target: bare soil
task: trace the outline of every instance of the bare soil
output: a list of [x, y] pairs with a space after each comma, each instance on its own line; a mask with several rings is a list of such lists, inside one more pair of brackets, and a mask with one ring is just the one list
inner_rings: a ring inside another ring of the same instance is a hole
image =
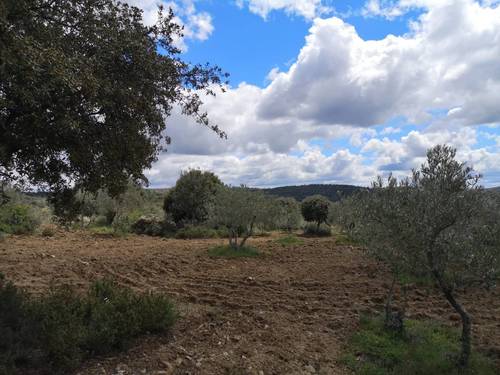
[[[111, 278], [136, 290], [160, 292], [170, 296], [176, 303], [181, 317], [168, 337], [148, 337], [137, 342], [128, 352], [89, 361], [76, 373], [81, 374], [226, 374], [231, 375], [256, 374], [348, 374], [339, 361], [343, 346], [357, 327], [360, 314], [381, 312], [390, 279], [383, 266], [366, 257], [356, 247], [335, 245], [335, 238], [304, 238], [302, 245], [286, 247], [276, 244], [276, 236], [252, 239], [249, 244], [260, 249], [262, 255], [256, 258], [234, 259], [210, 258], [207, 253], [208, 248], [225, 242], [221, 240], [177, 240], [135, 236], [120, 238], [99, 237], [85, 232], [60, 233], [51, 238], [32, 236], [11, 237], [0, 243], [0, 271], [17, 285], [35, 293], [42, 293], [52, 284], [70, 284], [82, 289], [97, 278]], [[473, 316], [475, 346], [500, 362], [500, 288], [488, 292], [474, 289], [458, 296]], [[435, 319], [454, 326], [459, 326], [459, 318], [435, 289], [412, 287], [409, 294], [409, 316], [421, 319]]]

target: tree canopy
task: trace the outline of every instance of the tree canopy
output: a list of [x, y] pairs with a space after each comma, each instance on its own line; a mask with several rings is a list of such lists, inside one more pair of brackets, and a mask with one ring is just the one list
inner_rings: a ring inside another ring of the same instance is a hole
[[321, 223], [326, 223], [328, 219], [330, 204], [329, 200], [327, 198], [320, 195], [313, 195], [303, 200], [301, 204], [301, 211], [303, 216], [305, 220], [311, 222], [315, 222], [318, 229]]
[[274, 203], [271, 198], [258, 191], [250, 189], [244, 186], [236, 187], [223, 186], [218, 189], [214, 203], [211, 207], [210, 219], [213, 225], [227, 227], [229, 234], [229, 246], [235, 249], [239, 249], [243, 248], [248, 238], [253, 235], [256, 226], [262, 228], [268, 226], [272, 226], [274, 221], [273, 209]]
[[157, 23], [151, 27], [143, 25], [142, 10], [113, 0], [0, 0], [0, 178], [4, 181], [42, 186], [58, 192], [72, 187], [93, 192], [105, 187], [113, 196], [123, 191], [129, 181], [146, 181], [142, 171], [151, 166], [170, 139], [164, 135], [165, 121], [175, 106], [179, 106], [184, 114], [195, 117], [199, 123], [210, 127], [222, 138], [226, 134], [208, 121], [207, 114], [201, 111], [201, 93], [214, 95], [215, 87], [222, 87], [226, 76], [217, 66], [188, 64], [179, 57], [180, 52], [175, 46], [175, 39], [182, 36], [182, 28], [174, 22], [174, 15], [159, 8]]
[[209, 207], [213, 202], [218, 188], [222, 187], [222, 183], [218, 177], [213, 173], [196, 169], [182, 172], [174, 187], [168, 193], [164, 201], [164, 209], [167, 215], [171, 215], [176, 224], [187, 223], [195, 224], [203, 222], [207, 220]]
[[438, 145], [428, 151], [426, 163], [418, 170], [414, 170], [411, 177], [399, 181], [390, 175], [386, 184], [380, 177], [371, 188], [346, 202], [354, 207], [342, 210], [351, 213], [352, 218], [344, 222], [355, 222], [353, 232], [372, 254], [386, 262], [395, 276], [407, 276], [421, 278], [429, 278], [434, 281], [462, 321], [462, 352], [460, 361], [464, 366], [468, 363], [471, 350], [471, 320], [469, 314], [456, 297], [456, 289], [473, 286], [492, 286], [500, 275], [500, 244], [498, 207], [478, 184], [479, 176], [467, 165], [456, 160], [456, 150], [450, 147]]

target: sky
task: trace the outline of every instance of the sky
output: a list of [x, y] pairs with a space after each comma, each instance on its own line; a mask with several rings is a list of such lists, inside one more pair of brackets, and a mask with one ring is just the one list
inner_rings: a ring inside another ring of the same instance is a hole
[[334, 183], [368, 185], [379, 175], [405, 176], [424, 162], [427, 149], [437, 144], [447, 144], [457, 148], [457, 157], [483, 175], [482, 185], [500, 186], [500, 0], [133, 0], [127, 1], [143, 9], [145, 23], [154, 23], [158, 3], [174, 10], [178, 22], [184, 26], [184, 39], [177, 41], [186, 62], [215, 64], [230, 74], [230, 82], [225, 93], [203, 98], [204, 106], [211, 120], [228, 133], [228, 140], [217, 139], [217, 135], [176, 110], [166, 121], [166, 132], [173, 142], [146, 174], [152, 187], [172, 187], [182, 170], [193, 168], [213, 171], [227, 184], [266, 187], [315, 183]]

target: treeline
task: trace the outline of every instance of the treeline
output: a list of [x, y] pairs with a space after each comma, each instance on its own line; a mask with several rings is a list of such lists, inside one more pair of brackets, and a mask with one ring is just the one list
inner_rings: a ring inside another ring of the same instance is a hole
[[262, 189], [261, 190], [270, 195], [281, 197], [290, 197], [296, 199], [297, 201], [301, 201], [310, 196], [317, 195], [321, 195], [329, 199], [330, 201], [335, 202], [340, 200], [344, 197], [349, 196], [363, 189], [362, 187], [351, 185], [323, 184], [311, 184], [309, 185], [287, 186]]
[[45, 236], [54, 235], [58, 229], [86, 229], [96, 234], [105, 235], [123, 235], [129, 233], [154, 236], [173, 237], [181, 239], [222, 237], [229, 238], [229, 242], [232, 247], [244, 246], [250, 236], [274, 230], [293, 231], [303, 228], [306, 234], [315, 235], [330, 235], [330, 229], [327, 224], [333, 220], [332, 202], [320, 195], [309, 197], [300, 202], [290, 197], [276, 197], [265, 193], [261, 190], [241, 186], [237, 187], [224, 185], [214, 173], [194, 169], [182, 172], [174, 187], [167, 190], [158, 190], [146, 189], [131, 183], [123, 194], [114, 198], [103, 189], [94, 194], [79, 190], [67, 196], [59, 196], [55, 199], [41, 194], [29, 195], [20, 193], [14, 189], [5, 189], [7, 200], [0, 208], [0, 232], [8, 234], [28, 234], [38, 232]]

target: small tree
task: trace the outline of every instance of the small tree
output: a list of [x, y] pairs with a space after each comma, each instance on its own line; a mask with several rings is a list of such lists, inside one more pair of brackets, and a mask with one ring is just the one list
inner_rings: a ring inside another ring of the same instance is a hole
[[272, 218], [267, 214], [269, 209], [272, 205], [271, 199], [260, 192], [243, 187], [223, 187], [218, 189], [212, 209], [211, 218], [214, 225], [227, 227], [229, 234], [229, 246], [236, 250], [243, 248], [247, 240], [253, 233], [256, 226], [267, 226]]
[[290, 232], [294, 229], [299, 228], [302, 220], [300, 210], [300, 206], [298, 202], [294, 198], [284, 197], [280, 197], [282, 198], [277, 198], [275, 202], [276, 206], [276, 219], [277, 227], [283, 230]]
[[171, 215], [176, 224], [189, 223], [200, 223], [208, 220], [208, 208], [213, 202], [218, 188], [222, 186], [220, 179], [213, 173], [196, 169], [185, 171], [182, 172], [174, 188], [169, 191], [164, 201], [164, 209], [167, 214]]
[[301, 212], [305, 220], [311, 222], [315, 222], [317, 226], [317, 230], [319, 230], [320, 225], [327, 222], [328, 218], [330, 202], [327, 198], [320, 195], [314, 195], [304, 199], [301, 204]]
[[370, 191], [359, 196], [358, 201], [356, 232], [359, 238], [367, 245], [371, 252], [388, 263], [394, 274], [408, 274], [421, 277], [430, 277], [436, 284], [446, 299], [461, 318], [462, 326], [460, 365], [468, 366], [471, 350], [471, 317], [456, 297], [456, 289], [471, 286], [490, 286], [498, 277], [500, 268], [499, 255], [500, 244], [498, 206], [492, 209], [487, 196], [478, 185], [479, 176], [475, 174], [471, 168], [455, 160], [456, 150], [446, 146], [436, 146], [427, 152], [427, 162], [417, 171], [413, 171], [412, 177], [398, 182], [395, 178], [389, 177], [387, 185], [379, 178]]

